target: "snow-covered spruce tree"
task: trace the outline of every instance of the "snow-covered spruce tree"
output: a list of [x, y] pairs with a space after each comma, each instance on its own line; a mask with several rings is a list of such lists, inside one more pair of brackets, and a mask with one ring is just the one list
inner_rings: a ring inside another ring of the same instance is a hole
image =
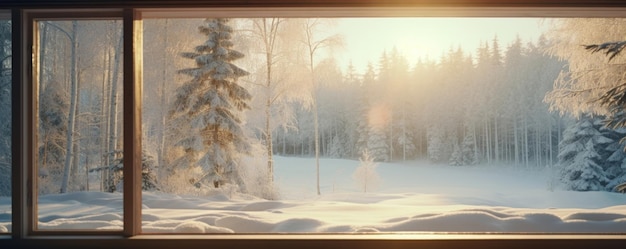
[[359, 102], [358, 109], [359, 114], [357, 127], [356, 130], [357, 136], [356, 147], [356, 151], [358, 152], [366, 150], [368, 146], [369, 134], [370, 127], [369, 122], [370, 98], [370, 89], [374, 83], [375, 79], [375, 73], [372, 64], [368, 62], [367, 70], [363, 78], [363, 84], [359, 86], [359, 90], [358, 92], [359, 96], [358, 101]]
[[142, 190], [150, 191], [153, 190], [159, 190], [156, 174], [156, 161], [153, 156], [143, 153], [142, 162]]
[[[149, 155], [144, 151], [142, 154], [142, 190], [148, 191], [155, 190], [159, 190], [159, 189], [155, 172], [156, 172], [156, 162], [153, 157]], [[90, 172], [100, 172], [106, 170], [111, 170], [113, 178], [105, 188], [107, 192], [122, 191], [123, 187], [123, 157], [122, 157], [115, 160], [111, 166], [104, 166], [97, 168], [91, 169]]]
[[626, 169], [622, 168], [622, 173], [609, 181], [606, 185], [605, 190], [611, 192], [616, 191], [615, 187], [623, 183], [626, 183]]
[[469, 131], [468, 131], [464, 137], [461, 146], [462, 159], [463, 165], [475, 165], [479, 163], [478, 157], [478, 153], [477, 149], [475, 145], [475, 138], [473, 133]]
[[589, 139], [582, 150], [574, 156], [572, 163], [563, 169], [562, 181], [564, 182], [569, 190], [584, 191], [596, 191], [603, 190], [608, 179], [604, 174], [602, 167], [598, 163], [600, 156], [597, 152], [593, 140]]
[[450, 157], [449, 164], [453, 166], [473, 165], [478, 164], [478, 153], [476, 149], [474, 136], [470, 129], [466, 127], [466, 132], [461, 143], [455, 142], [453, 148], [452, 153]]
[[341, 143], [342, 139], [338, 136], [334, 136], [331, 138], [331, 142], [330, 142], [328, 155], [332, 158], [341, 158], [348, 153], [346, 152], [345, 145]]
[[40, 194], [48, 194], [54, 192], [58, 192], [63, 173], [63, 162], [65, 155], [66, 138], [67, 128], [67, 112], [69, 105], [68, 99], [63, 92], [64, 90], [58, 81], [51, 80], [40, 91], [39, 104], [40, 102], [39, 115], [40, 143], [38, 149], [39, 169], [39, 176], [47, 179], [39, 184], [39, 190]]
[[463, 155], [461, 149], [461, 148], [458, 143], [454, 143], [453, 150], [449, 160], [449, 165], [454, 166], [460, 166], [464, 165], [463, 160]]
[[363, 190], [363, 192], [367, 192], [369, 188], [370, 191], [376, 187], [380, 181], [379, 176], [376, 172], [377, 163], [374, 162], [374, 159], [368, 151], [364, 150], [360, 159], [360, 165], [355, 170], [353, 174], [353, 178], [354, 178], [359, 188]]
[[602, 165], [606, 176], [609, 180], [605, 187], [606, 191], [613, 191], [614, 187], [622, 183], [626, 182], [626, 153], [624, 149], [625, 144], [620, 140], [626, 136], [626, 129], [625, 127], [613, 129], [603, 126], [600, 130], [603, 135], [613, 140], [613, 142], [609, 143], [604, 149], [603, 157], [605, 162]]
[[438, 163], [444, 163], [448, 160], [450, 156], [451, 146], [447, 141], [445, 132], [443, 128], [435, 125], [430, 125], [427, 130], [427, 150], [428, 158], [431, 162]]
[[387, 137], [383, 126], [373, 125], [375, 126], [370, 126], [369, 133], [368, 141], [367, 142], [367, 146], [369, 151], [369, 155], [373, 158], [374, 161], [385, 162], [389, 161], [389, 146], [387, 143]]
[[602, 157], [598, 151], [604, 148], [613, 141], [600, 133], [598, 125], [594, 125], [593, 117], [583, 116], [575, 123], [564, 131], [562, 140], [559, 145], [559, 151], [557, 167], [560, 171], [560, 180], [568, 190], [583, 191], [596, 191], [603, 190], [608, 180], [602, 167]]
[[605, 190], [609, 191], [613, 191], [616, 186], [622, 183], [626, 182], [626, 154], [623, 149], [623, 145], [617, 146], [620, 143], [613, 143], [608, 146], [611, 147], [618, 147], [618, 149], [613, 151], [610, 157], [606, 160], [605, 173], [609, 181], [605, 186]]
[[[408, 157], [414, 155], [417, 148], [416, 147], [413, 141], [414, 141], [413, 137], [411, 136], [415, 135], [410, 131], [412, 129], [406, 129], [408, 128], [404, 127], [400, 130], [402, 130], [400, 134], [397, 138], [397, 142], [400, 146], [400, 150], [402, 157], [403, 160], [407, 160]], [[400, 121], [405, 122], [409, 123], [405, 120]], [[401, 126], [409, 126], [405, 124], [404, 124]], [[402, 117], [405, 118], [407, 117]]]
[[249, 152], [250, 146], [242, 126], [242, 111], [249, 108], [248, 102], [252, 98], [248, 91], [237, 83], [238, 78], [248, 75], [246, 71], [234, 65], [233, 61], [244, 57], [244, 54], [232, 49], [233, 45], [231, 38], [233, 30], [228, 24], [228, 19], [206, 19], [204, 26], [199, 26], [199, 32], [207, 36], [207, 41], [196, 47], [194, 52], [182, 53], [183, 57], [195, 60], [197, 67], [179, 70], [179, 73], [187, 75], [192, 78], [177, 89], [172, 112], [172, 118], [180, 123], [188, 122], [190, 128], [179, 135], [178, 145], [183, 147], [185, 154], [176, 163], [184, 163], [186, 167], [199, 166], [203, 171], [203, 175], [194, 180], [193, 184], [199, 186], [206, 181], [211, 186], [219, 188], [228, 183], [237, 185], [241, 191], [245, 191], [245, 186], [239, 171], [239, 165], [241, 155]]

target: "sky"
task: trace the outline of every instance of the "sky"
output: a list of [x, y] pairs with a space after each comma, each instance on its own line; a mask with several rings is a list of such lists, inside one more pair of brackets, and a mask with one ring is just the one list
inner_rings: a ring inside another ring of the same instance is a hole
[[549, 26], [545, 20], [538, 18], [440, 18], [347, 18], [339, 19], [335, 24], [335, 31], [344, 37], [344, 47], [333, 51], [337, 60], [345, 69], [351, 60], [357, 72], [363, 73], [368, 62], [372, 62], [375, 66], [384, 50], [390, 51], [395, 47], [404, 53], [411, 65], [415, 64], [420, 57], [437, 60], [452, 47], [455, 49], [460, 46], [465, 52], [474, 54], [481, 43], [490, 42], [496, 37], [498, 38], [501, 48], [506, 48], [518, 35], [524, 44], [531, 41], [535, 42], [542, 33], [547, 30]]

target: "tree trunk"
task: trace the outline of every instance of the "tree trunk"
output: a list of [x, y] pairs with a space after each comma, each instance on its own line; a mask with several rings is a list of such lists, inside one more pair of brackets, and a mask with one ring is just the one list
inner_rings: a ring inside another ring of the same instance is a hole
[[495, 117], [494, 118], [494, 156], [495, 160], [494, 160], [496, 163], [500, 161], [499, 149], [499, 142], [498, 131], [499, 127], [498, 124], [498, 120], [497, 116]]
[[315, 138], [314, 138], [316, 169], [316, 178], [317, 194], [321, 196], [320, 185], [320, 173], [319, 158], [320, 154], [319, 139], [319, 132], [318, 115], [317, 102], [314, 98], [313, 102], [314, 128], [314, 134]]
[[[162, 74], [162, 80], [160, 96], [160, 111], [161, 109], [159, 124], [160, 128], [157, 135], [157, 156], [158, 166], [160, 170], [159, 175], [160, 177], [162, 172], [165, 167], [165, 144], [166, 122], [168, 101], [167, 100], [168, 90], [166, 92], [168, 71], [166, 70], [169, 68], [168, 63], [169, 63], [168, 56], [168, 51], [169, 50], [165, 49], [162, 67], [163, 67]], [[168, 35], [168, 19], [165, 19], [164, 30], [163, 35], [164, 43], [164, 47], [168, 48], [169, 44]]]
[[[222, 166], [216, 163], [216, 161], [213, 161], [212, 165], [214, 168], [214, 172], [216, 176], [217, 177], [213, 179], [213, 183], [215, 188], [220, 188], [221, 186], [221, 180], [219, 174], [224, 173], [222, 169]], [[218, 143], [219, 139], [219, 125], [214, 125], [213, 134], [212, 134], [213, 139], [212, 143], [217, 143]], [[220, 154], [219, 147], [220, 146], [216, 146], [213, 144], [212, 147], [214, 151], [212, 154], [216, 156]]]
[[518, 166], [519, 164], [519, 139], [518, 130], [517, 119], [516, 119], [512, 122], [514, 122], [514, 154], [515, 166]]
[[491, 162], [491, 135], [490, 137], [491, 129], [489, 120], [488, 118], [485, 122], [485, 138], [487, 141], [487, 163], [490, 164]]
[[529, 160], [528, 155], [529, 157], [528, 144], [528, 129], [527, 118], [528, 117], [524, 116], [524, 164], [527, 169], [529, 165]]
[[553, 150], [552, 133], [552, 125], [551, 118], [548, 127], [548, 139], [549, 149], [549, 164], [552, 165], [553, 163]]
[[76, 52], [78, 46], [77, 39], [77, 21], [72, 21], [72, 34], [70, 40], [71, 45], [70, 64], [70, 93], [69, 95], [70, 101], [68, 123], [66, 138], [66, 149], [64, 169], [60, 192], [61, 193], [66, 193], [67, 191], [69, 180], [69, 176], [72, 165], [73, 142], [74, 138], [73, 136], [76, 116], [77, 96], [78, 89], [77, 84], [77, 73]]
[[[47, 65], [45, 62], [46, 60], [46, 54], [48, 30], [48, 26], [46, 22], [41, 22], [40, 42], [39, 61], [40, 65], [39, 74], [39, 83], [38, 87], [39, 91], [43, 91], [41, 90], [44, 89], [44, 84], [47, 80], [44, 77]], [[39, 101], [36, 103], [39, 104]], [[36, 107], [39, 108], [39, 106]]]
[[122, 34], [119, 34], [119, 38], [118, 43], [114, 51], [113, 68], [111, 79], [111, 87], [109, 113], [109, 127], [108, 152], [109, 162], [108, 166], [107, 187], [110, 192], [114, 186], [114, 172], [112, 168], [113, 164], [115, 163], [117, 151], [117, 142], [118, 121], [117, 117], [118, 101], [118, 90], [119, 68], [121, 61], [121, 52], [123, 41]]
[[539, 125], [536, 125], [535, 128], [535, 147], [536, 167], [539, 167], [541, 163], [541, 147], [539, 129]]
[[[75, 130], [78, 131], [78, 136], [74, 134], [74, 143], [75, 143], [74, 147], [72, 163], [73, 167], [71, 168], [70, 181], [73, 186], [76, 182], [78, 175], [79, 166], [80, 158], [79, 160], [80, 155], [80, 151], [82, 140], [80, 135], [81, 127], [80, 118], [78, 115], [80, 112], [80, 105], [77, 103], [80, 98], [80, 90], [77, 88], [80, 88], [80, 75], [78, 75], [77, 82], [76, 100], [77, 99], [75, 114]], [[81, 62], [77, 61], [78, 65]], [[79, 186], [74, 186], [77, 187]]]
[[[112, 48], [108, 47], [104, 57], [104, 65], [106, 65], [106, 69], [103, 75], [102, 89], [101, 114], [102, 120], [100, 129], [101, 131], [101, 143], [100, 147], [101, 163], [101, 167], [110, 165], [108, 153], [109, 126], [109, 118], [108, 109], [110, 99], [108, 98], [110, 94], [110, 84], [109, 84], [111, 76], [111, 49]], [[100, 174], [100, 191], [106, 191], [106, 184], [108, 177], [108, 169], [103, 169]]]
[[[269, 96], [270, 86], [270, 75], [271, 67], [268, 62], [267, 68], [268, 72], [267, 79], [267, 85], [268, 97], [266, 101], [265, 110], [266, 117], [265, 128], [265, 139], [266, 143], [268, 175], [268, 180], [271, 186], [274, 180], [273, 157], [273, 145], [271, 125], [271, 101]], [[268, 54], [267, 58], [270, 62], [272, 60]]]
[[402, 110], [402, 123], [403, 141], [403, 161], [406, 161], [406, 145], [408, 138], [406, 130], [406, 114], [404, 108]]
[[[282, 139], [282, 155], [286, 155], [286, 133], [283, 133], [283, 136], [281, 137]], [[278, 133], [277, 134], [278, 136]]]
[[476, 126], [472, 121], [472, 130], [473, 136], [474, 152], [473, 150], [474, 155], [474, 159], [478, 161], [479, 160], [478, 149], [477, 135], [476, 130]]
[[393, 161], [393, 108], [393, 104], [391, 104], [389, 119], [389, 157], [389, 161]]

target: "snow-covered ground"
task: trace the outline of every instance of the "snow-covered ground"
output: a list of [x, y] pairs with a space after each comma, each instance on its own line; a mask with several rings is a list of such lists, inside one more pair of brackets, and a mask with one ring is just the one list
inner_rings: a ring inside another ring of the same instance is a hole
[[[493, 232], [626, 233], [626, 195], [606, 192], [575, 192], [555, 190], [550, 191], [549, 170], [526, 170], [500, 166], [463, 166], [431, 165], [426, 162], [382, 163], [376, 168], [380, 178], [377, 188], [365, 193], [357, 186], [352, 174], [358, 165], [358, 161], [334, 159], [321, 159], [321, 196], [317, 196], [315, 185], [315, 165], [313, 159], [276, 157], [276, 181], [281, 195], [279, 200], [265, 200], [245, 195], [218, 192], [208, 197], [184, 196], [152, 192], [143, 192], [143, 232], [148, 233], [277, 233], [292, 232], [296, 233], [355, 232], [396, 232], [400, 231], [433, 232]], [[41, 196], [39, 203], [39, 229], [122, 229], [121, 193], [78, 192], [66, 194]], [[0, 198], [0, 232], [10, 229], [10, 213], [9, 198]]]

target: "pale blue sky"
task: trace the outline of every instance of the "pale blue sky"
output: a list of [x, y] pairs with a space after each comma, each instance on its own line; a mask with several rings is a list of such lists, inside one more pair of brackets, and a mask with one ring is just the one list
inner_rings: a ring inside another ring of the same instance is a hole
[[345, 44], [343, 48], [334, 52], [340, 64], [347, 65], [350, 59], [359, 73], [363, 72], [369, 60], [376, 66], [381, 55], [384, 50], [390, 51], [394, 46], [404, 53], [412, 66], [421, 57], [437, 60], [452, 47], [456, 48], [460, 45], [465, 52], [474, 54], [480, 43], [487, 41], [491, 43], [492, 39], [497, 35], [501, 48], [506, 48], [518, 35], [524, 43], [531, 41], [536, 42], [541, 33], [548, 29], [548, 23], [539, 18], [346, 18], [336, 21], [336, 32], [343, 35]]

